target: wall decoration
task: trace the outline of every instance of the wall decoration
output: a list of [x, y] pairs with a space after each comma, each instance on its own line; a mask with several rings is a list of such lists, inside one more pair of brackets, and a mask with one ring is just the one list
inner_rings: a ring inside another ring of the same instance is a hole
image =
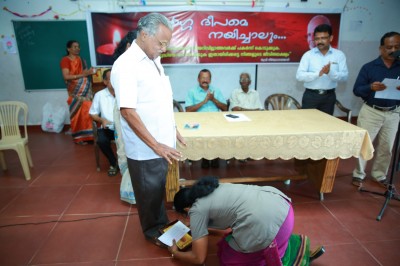
[[[309, 42], [313, 43], [313, 34], [308, 33], [309, 25], [313, 18], [322, 14], [307, 13], [252, 12], [186, 11], [178, 11], [176, 12], [159, 12], [166, 16], [172, 21], [174, 28], [172, 39], [167, 51], [161, 55], [163, 64], [188, 64], [211, 63], [295, 63], [300, 61], [302, 55], [310, 49]], [[92, 12], [90, 22], [88, 26], [90, 44], [92, 65], [99, 66], [109, 66], [113, 64], [112, 54], [119, 41], [130, 30], [135, 28], [140, 17], [144, 16], [147, 12], [105, 13]], [[331, 14], [323, 14], [332, 26], [335, 38], [332, 43], [333, 48], [337, 46], [340, 26], [340, 14]]]

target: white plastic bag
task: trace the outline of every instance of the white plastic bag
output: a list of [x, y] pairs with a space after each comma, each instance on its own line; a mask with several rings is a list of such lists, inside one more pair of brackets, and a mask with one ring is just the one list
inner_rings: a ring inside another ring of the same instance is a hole
[[114, 122], [114, 126], [115, 130], [114, 131], [115, 142], [117, 146], [118, 163], [119, 165], [121, 175], [122, 173], [122, 178], [120, 186], [120, 198], [121, 200], [131, 204], [136, 204], [136, 200], [134, 194], [130, 176], [128, 168], [127, 160], [124, 148], [124, 144], [121, 133], [120, 113], [118, 109], [116, 103], [113, 110]]
[[125, 171], [121, 171], [122, 175], [122, 178], [120, 186], [120, 198], [121, 200], [131, 204], [136, 204], [136, 202], [135, 198], [131, 181], [128, 169], [125, 169]]
[[58, 105], [54, 105], [48, 102], [43, 107], [43, 115], [42, 120], [41, 127], [43, 131], [48, 132], [60, 133], [62, 130], [64, 126], [64, 122], [68, 116], [68, 110], [63, 106]]

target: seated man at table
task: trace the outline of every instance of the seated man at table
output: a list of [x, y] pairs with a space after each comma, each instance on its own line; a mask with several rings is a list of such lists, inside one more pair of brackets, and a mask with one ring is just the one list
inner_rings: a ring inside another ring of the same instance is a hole
[[250, 89], [249, 86], [251, 83], [250, 73], [241, 73], [239, 81], [241, 88], [235, 89], [232, 93], [230, 99], [230, 109], [233, 111], [254, 111], [263, 109], [260, 100], [259, 93], [255, 90]]
[[[206, 69], [202, 69], [198, 75], [198, 80], [199, 86], [196, 87], [189, 90], [188, 94], [185, 101], [186, 112], [210, 112], [227, 111], [227, 106], [225, 98], [220, 90], [210, 85], [211, 81], [211, 74], [210, 70]], [[207, 168], [210, 166], [210, 162], [204, 158], [202, 161], [202, 168]], [[219, 163], [218, 158], [211, 161], [211, 166], [215, 168], [219, 167]]]
[[109, 68], [103, 72], [103, 81], [106, 86], [103, 90], [98, 91], [94, 96], [94, 97], [89, 113], [93, 120], [102, 125], [98, 130], [98, 137], [97, 144], [110, 163], [110, 166], [108, 172], [108, 176], [114, 176], [118, 173], [118, 169], [116, 157], [112, 149], [111, 145], [111, 141], [114, 140], [114, 126], [113, 113], [115, 101], [115, 93], [110, 81], [111, 70]]

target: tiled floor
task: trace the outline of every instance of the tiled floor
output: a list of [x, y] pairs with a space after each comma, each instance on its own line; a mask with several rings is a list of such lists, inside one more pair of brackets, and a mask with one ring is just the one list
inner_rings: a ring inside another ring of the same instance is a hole
[[[34, 167], [31, 171], [33, 180], [25, 181], [17, 156], [13, 151], [6, 151], [7, 171], [0, 171], [0, 265], [52, 265], [103, 266], [186, 265], [171, 258], [167, 250], [158, 248], [145, 240], [141, 233], [136, 207], [120, 201], [119, 196], [120, 177], [108, 177], [106, 173], [106, 162], [102, 160], [103, 171], [96, 172], [93, 145], [79, 146], [72, 143], [70, 136], [63, 134], [44, 133], [35, 127], [30, 129], [30, 148], [34, 162]], [[293, 181], [289, 187], [280, 182], [270, 182], [266, 184], [278, 187], [293, 199], [295, 214], [295, 232], [310, 236], [312, 247], [323, 243], [327, 252], [312, 265], [400, 265], [400, 202], [394, 199], [390, 201], [381, 221], [375, 221], [384, 201], [384, 197], [358, 191], [350, 184], [351, 174], [355, 159], [347, 159], [340, 162], [333, 193], [325, 194], [325, 199], [322, 203], [311, 181]], [[211, 174], [226, 177], [273, 175], [292, 172], [292, 162], [263, 160], [244, 163], [232, 160], [228, 166], [224, 161], [219, 169], [202, 170], [196, 161], [192, 166], [181, 165], [181, 177], [194, 178], [207, 174]], [[218, 265], [215, 245], [220, 236], [214, 235], [211, 239], [206, 265]], [[369, 180], [365, 186], [371, 190], [384, 191]], [[170, 218], [173, 219], [177, 216], [167, 203]]]

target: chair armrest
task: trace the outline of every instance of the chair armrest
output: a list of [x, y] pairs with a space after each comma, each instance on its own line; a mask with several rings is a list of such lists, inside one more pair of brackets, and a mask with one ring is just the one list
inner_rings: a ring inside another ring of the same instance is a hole
[[337, 100], [336, 99], [336, 103], [335, 103], [338, 108], [343, 112], [346, 113], [347, 117], [347, 121], [350, 123], [351, 123], [351, 119], [352, 111], [349, 109], [345, 107]]

